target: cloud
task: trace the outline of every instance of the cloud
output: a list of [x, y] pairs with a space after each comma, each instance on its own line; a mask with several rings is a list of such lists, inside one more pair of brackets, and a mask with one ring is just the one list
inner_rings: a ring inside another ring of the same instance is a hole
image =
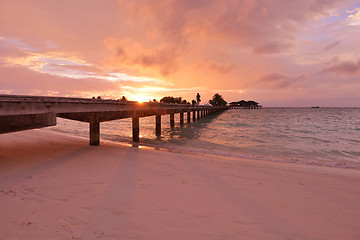
[[101, 93], [109, 91], [120, 90], [121, 85], [105, 80], [93, 78], [76, 79], [36, 72], [24, 67], [4, 67], [0, 65], [0, 75], [2, 76], [1, 85], [1, 89], [12, 89], [14, 94], [31, 94], [34, 92], [44, 92], [42, 93], [57, 92], [61, 96], [74, 96], [78, 95], [83, 96], [89, 93]]
[[18, 39], [11, 38], [5, 37], [0, 37], [0, 45], [4, 48], [16, 48], [20, 50], [24, 50], [35, 51], [37, 50], [29, 44], [25, 42]]
[[347, 19], [349, 25], [355, 26], [359, 26], [360, 24], [360, 8], [355, 8], [354, 10], [350, 11], [347, 12], [350, 13], [350, 14]]
[[335, 42], [329, 45], [325, 46], [323, 50], [324, 52], [329, 50], [340, 44], [340, 41], [335, 41]]
[[360, 59], [357, 61], [343, 61], [337, 62], [328, 67], [326, 67], [321, 70], [320, 69], [320, 73], [326, 73], [331, 72], [336, 74], [347, 75], [345, 76], [351, 75], [349, 76], [354, 75], [360, 72]]
[[220, 73], [223, 74], [227, 74], [231, 72], [235, 69], [236, 69], [236, 65], [231, 63], [225, 64], [213, 62], [214, 63], [210, 63], [209, 66], [210, 69]]
[[126, 64], [130, 66], [137, 65], [143, 68], [156, 68], [161, 74], [165, 76], [170, 74], [177, 70], [177, 64], [178, 50], [174, 46], [163, 44], [159, 46], [153, 47], [148, 47], [141, 43], [129, 38], [115, 39], [110, 37], [104, 40], [105, 46], [114, 54], [112, 58], [107, 62], [110, 62], [112, 66], [118, 66], [122, 64]]
[[286, 39], [291, 40], [301, 25], [316, 18], [330, 15], [330, 12], [339, 5], [339, 1], [335, 0], [319, 1], [310, 0], [296, 1], [279, 0], [275, 2], [271, 1], [237, 0], [226, 1], [218, 0], [200, 0], [196, 1], [188, 0], [179, 1], [175, 0], [162, 1], [152, 0], [142, 0], [134, 1], [118, 0], [122, 13], [126, 15], [133, 27], [140, 27], [148, 32], [150, 37], [166, 39], [166, 41], [181, 42], [186, 42], [193, 37], [205, 35], [213, 40], [232, 42], [241, 40], [241, 42], [251, 46], [254, 42], [257, 46], [271, 37], [275, 42], [281, 39]]
[[[228, 69], [219, 66], [229, 64], [238, 65], [238, 56], [230, 60], [224, 58], [219, 61], [216, 52], [224, 52], [229, 55], [240, 49], [252, 49], [248, 54], [263, 55], [275, 55], [279, 53], [289, 52], [296, 43], [297, 35], [301, 30], [315, 19], [330, 16], [340, 4], [338, 0], [316, 1], [312, 0], [296, 1], [279, 0], [275, 2], [271, 1], [239, 0], [224, 1], [220, 0], [200, 0], [196, 1], [186, 0], [181, 1], [171, 0], [164, 1], [150, 0], [142, 0], [134, 1], [118, 0], [121, 13], [125, 18], [128, 27], [132, 32], [127, 35], [128, 44], [125, 43], [123, 38], [115, 39], [117, 43], [112, 51], [114, 58], [109, 62], [115, 64], [139, 65], [139, 70], [152, 69], [160, 73], [164, 76], [171, 76], [182, 69], [185, 69], [184, 65], [192, 65], [201, 62], [217, 62], [218, 66], [212, 66], [220, 74], [224, 74]], [[137, 45], [141, 51], [133, 50], [132, 45]], [[109, 39], [105, 45], [109, 48]], [[245, 59], [244, 65], [248, 65]]]
[[262, 76], [258, 81], [259, 82], [258, 86], [261, 85], [265, 85], [274, 89], [280, 89], [289, 88], [299, 84], [300, 83], [306, 78], [305, 74], [301, 74], [297, 76], [290, 76], [283, 74], [274, 72], [272, 73], [268, 73]]
[[283, 42], [277, 41], [271, 41], [273, 42], [269, 42], [257, 47], [253, 50], [254, 53], [259, 54], [274, 54], [282, 52], [287, 50], [290, 48], [291, 44]]

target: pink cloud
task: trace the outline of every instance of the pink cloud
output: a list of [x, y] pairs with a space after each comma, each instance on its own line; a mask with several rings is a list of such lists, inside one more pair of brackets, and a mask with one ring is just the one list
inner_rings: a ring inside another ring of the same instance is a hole
[[329, 10], [336, 8], [340, 3], [335, 0], [329, 0], [325, 3], [320, 1], [309, 0], [299, 1], [294, 1], [280, 0], [276, 2], [270, 1], [239, 0], [225, 1], [219, 0], [197, 1], [188, 1], [190, 0], [178, 1], [173, 0], [167, 1], [145, 0], [133, 1], [119, 0], [120, 5], [123, 12], [129, 19], [133, 27], [140, 27], [148, 33], [152, 38], [154, 36], [163, 38], [167, 41], [180, 42], [187, 42], [190, 38], [204, 34], [209, 38], [221, 41], [231, 42], [236, 41], [243, 44], [251, 45], [267, 44], [269, 37], [275, 41], [282, 39], [292, 40], [295, 34], [299, 29], [300, 24], [304, 24], [311, 20], [316, 16], [325, 16], [329, 14]]
[[357, 61], [343, 61], [335, 63], [328, 67], [323, 68], [320, 72], [321, 73], [325, 73], [330, 72], [338, 74], [349, 75], [354, 75], [360, 72], [360, 59]]
[[335, 42], [331, 44], [324, 47], [323, 51], [327, 51], [335, 47], [340, 44], [340, 41], [335, 41]]
[[288, 88], [299, 85], [299, 84], [303, 82], [306, 77], [305, 74], [301, 74], [297, 76], [290, 76], [279, 73], [268, 73], [262, 76], [258, 81], [259, 82], [258, 86], [263, 84], [274, 89], [281, 89]]
[[257, 54], [274, 54], [282, 52], [287, 50], [290, 48], [290, 44], [288, 43], [276, 41], [272, 41], [264, 44], [254, 49], [253, 52]]

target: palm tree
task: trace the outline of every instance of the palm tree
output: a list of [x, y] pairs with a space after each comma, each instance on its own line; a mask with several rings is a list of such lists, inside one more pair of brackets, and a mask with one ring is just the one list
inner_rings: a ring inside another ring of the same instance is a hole
[[198, 106], [201, 101], [200, 94], [198, 93], [197, 92], [196, 99]]

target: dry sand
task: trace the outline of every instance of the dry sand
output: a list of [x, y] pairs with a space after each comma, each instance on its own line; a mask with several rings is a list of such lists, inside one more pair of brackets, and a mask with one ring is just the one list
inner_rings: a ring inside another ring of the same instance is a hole
[[331, 168], [218, 157], [156, 150], [126, 146], [103, 140], [100, 147], [88, 147], [88, 140], [54, 133], [48, 130], [41, 129], [9, 134], [0, 135], [0, 239], [44, 239], [48, 240], [59, 239], [194, 239], [353, 239], [360, 239], [360, 170]]

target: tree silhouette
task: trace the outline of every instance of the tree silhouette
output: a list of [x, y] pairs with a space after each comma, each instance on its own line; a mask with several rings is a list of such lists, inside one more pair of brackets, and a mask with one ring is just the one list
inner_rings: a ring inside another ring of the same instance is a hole
[[171, 96], [165, 96], [167, 97], [163, 97], [160, 101], [162, 103], [169, 103], [184, 104], [190, 104], [184, 99], [181, 98], [183, 97], [175, 97], [175, 98]]
[[213, 106], [225, 106], [227, 103], [220, 94], [216, 93], [210, 101], [209, 99], [209, 103]]
[[201, 98], [199, 93], [197, 93], [196, 98], [196, 99], [198, 106], [201, 101]]

